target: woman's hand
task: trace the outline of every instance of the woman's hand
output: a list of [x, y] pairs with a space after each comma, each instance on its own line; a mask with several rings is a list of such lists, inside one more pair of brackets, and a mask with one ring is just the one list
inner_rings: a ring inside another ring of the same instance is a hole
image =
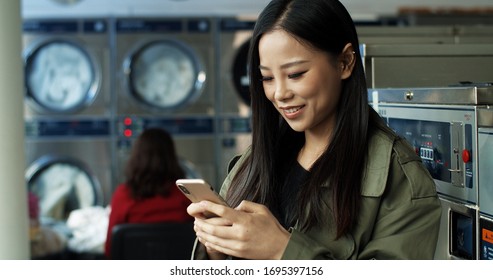
[[[222, 225], [223, 226], [229, 226], [232, 224], [218, 217], [209, 218], [212, 213], [205, 211], [204, 207], [199, 203], [193, 203], [188, 206], [187, 210], [188, 214], [195, 218], [195, 221], [200, 220], [208, 220], [209, 223], [214, 224], [218, 226]], [[214, 250], [206, 246], [206, 250], [208, 255], [210, 259], [217, 260], [225, 259], [227, 256], [220, 252]], [[194, 230], [196, 233], [200, 230], [194, 224]], [[199, 241], [205, 246], [203, 240], [197, 235]]]
[[[234, 209], [206, 201], [189, 205], [188, 213], [195, 217], [195, 230], [200, 242], [207, 248], [208, 252], [215, 254], [220, 253], [246, 259], [280, 259], [286, 247], [290, 237], [289, 232], [285, 230], [267, 208], [263, 205], [247, 201], [243, 201], [239, 206]], [[203, 213], [208, 212], [218, 215], [215, 218], [205, 219]]]

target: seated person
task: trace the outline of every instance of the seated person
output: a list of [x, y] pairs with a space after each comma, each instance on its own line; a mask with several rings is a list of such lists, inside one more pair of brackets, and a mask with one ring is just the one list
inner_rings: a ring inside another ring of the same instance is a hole
[[126, 181], [116, 188], [111, 199], [111, 205], [105, 250], [106, 257], [111, 258], [111, 236], [113, 227], [118, 224], [129, 223], [188, 222], [192, 221], [186, 210], [190, 202], [175, 186], [175, 181], [180, 178], [185, 178], [185, 174], [179, 163], [173, 140], [167, 131], [156, 128], [146, 130], [140, 135], [132, 148], [130, 157], [125, 168]]

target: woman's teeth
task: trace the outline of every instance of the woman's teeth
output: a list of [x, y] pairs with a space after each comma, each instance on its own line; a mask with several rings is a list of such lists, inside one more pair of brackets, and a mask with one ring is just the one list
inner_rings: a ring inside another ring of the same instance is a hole
[[298, 107], [294, 108], [290, 108], [285, 110], [287, 114], [288, 112], [289, 114], [294, 113], [300, 110], [302, 107]]

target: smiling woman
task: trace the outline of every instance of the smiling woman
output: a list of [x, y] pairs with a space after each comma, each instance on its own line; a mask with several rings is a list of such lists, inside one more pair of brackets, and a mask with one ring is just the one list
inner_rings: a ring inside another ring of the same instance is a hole
[[[187, 212], [195, 218], [195, 230], [198, 238], [193, 255], [197, 259], [209, 258], [214, 259], [235, 258], [258, 259], [431, 259], [434, 254], [438, 233], [441, 211], [433, 180], [409, 145], [388, 128], [375, 111], [368, 105], [364, 71], [358, 48], [359, 44], [353, 21], [344, 6], [338, 0], [274, 0], [269, 3], [259, 16], [250, 44], [249, 69], [252, 116], [252, 144], [236, 162], [224, 182], [220, 193], [232, 208], [206, 201], [190, 204]], [[217, 217], [204, 218], [205, 211], [214, 213]]]

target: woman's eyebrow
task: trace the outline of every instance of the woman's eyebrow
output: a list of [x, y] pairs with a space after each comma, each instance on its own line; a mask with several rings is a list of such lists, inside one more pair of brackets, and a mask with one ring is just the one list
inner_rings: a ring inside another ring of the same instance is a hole
[[[289, 62], [281, 65], [280, 68], [283, 69], [289, 68], [298, 65], [303, 64], [308, 62], [308, 60], [299, 60], [297, 61]], [[259, 69], [262, 70], [270, 70], [270, 68], [262, 65], [259, 65]]]

